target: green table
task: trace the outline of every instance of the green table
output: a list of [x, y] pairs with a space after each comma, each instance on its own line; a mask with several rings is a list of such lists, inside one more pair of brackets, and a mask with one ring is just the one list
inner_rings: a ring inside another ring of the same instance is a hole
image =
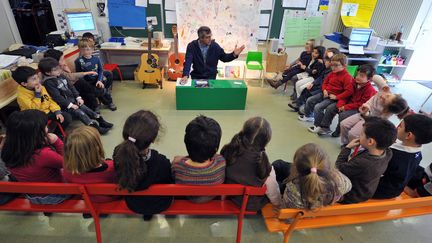
[[245, 108], [247, 92], [247, 87], [243, 80], [208, 80], [209, 87], [199, 88], [195, 87], [195, 80], [192, 80], [192, 86], [176, 86], [176, 109], [179, 110], [244, 110]]

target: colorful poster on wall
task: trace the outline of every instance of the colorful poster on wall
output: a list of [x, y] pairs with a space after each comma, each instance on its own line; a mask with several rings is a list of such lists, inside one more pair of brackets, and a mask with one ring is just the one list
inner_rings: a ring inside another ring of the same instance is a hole
[[329, 5], [329, 0], [320, 0], [319, 5], [319, 9], [317, 10], [322, 11], [328, 11]]
[[343, 24], [347, 27], [364, 28], [370, 28], [370, 21], [376, 5], [377, 0], [343, 0], [341, 8], [341, 16]]
[[250, 50], [256, 50], [259, 31], [260, 15], [260, 0], [208, 0], [204, 1], [188, 0], [176, 0], [177, 14], [177, 21], [179, 36], [179, 47], [180, 51], [185, 51], [188, 43], [198, 38], [197, 31], [200, 26], [208, 26], [212, 31], [212, 38], [227, 52], [231, 52], [235, 46], [246, 45], [244, 53]]

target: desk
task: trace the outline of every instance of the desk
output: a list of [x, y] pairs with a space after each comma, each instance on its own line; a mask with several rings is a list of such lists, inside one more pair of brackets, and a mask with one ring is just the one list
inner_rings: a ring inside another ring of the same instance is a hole
[[[118, 47], [100, 47], [101, 55], [102, 59], [107, 63], [115, 63], [121, 65], [135, 65], [140, 63], [140, 58], [142, 54], [148, 52], [148, 48], [143, 46], [136, 47], [126, 46], [122, 46]], [[152, 48], [152, 52], [153, 52], [159, 56], [159, 66], [167, 66], [168, 60], [168, 53], [171, 47], [169, 45], [168, 47], [156, 48]]]
[[209, 87], [203, 88], [195, 88], [195, 80], [192, 80], [192, 86], [176, 86], [176, 109], [179, 110], [244, 110], [245, 108], [247, 93], [247, 87], [243, 80], [209, 80]]
[[17, 95], [17, 91], [18, 83], [17, 83], [11, 78], [9, 78], [2, 81], [0, 81], [0, 109], [4, 107], [9, 104], [16, 99]]

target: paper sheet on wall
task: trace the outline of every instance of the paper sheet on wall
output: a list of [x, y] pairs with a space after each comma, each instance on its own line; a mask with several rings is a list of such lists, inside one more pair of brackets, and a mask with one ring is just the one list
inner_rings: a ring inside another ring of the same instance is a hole
[[273, 1], [271, 0], [261, 0], [261, 2], [259, 8], [261, 10], [272, 10], [273, 8]]
[[165, 11], [166, 23], [169, 24], [177, 24], [177, 20], [176, 11]]
[[150, 22], [151, 21], [152, 26], [156, 26], [158, 25], [157, 18], [156, 16], [149, 16], [146, 18], [147, 22]]
[[270, 14], [260, 14], [259, 26], [269, 26], [270, 16]]
[[165, 10], [171, 10], [175, 11], [176, 9], [176, 4], [175, 0], [165, 0]]
[[347, 27], [366, 28], [370, 28], [370, 21], [376, 5], [377, 0], [343, 0], [341, 8], [341, 16], [343, 24]]
[[306, 8], [306, 7], [308, 0], [283, 0], [282, 3], [282, 7], [287, 8]]
[[309, 39], [318, 39], [321, 35], [321, 29], [324, 22], [324, 18], [325, 14], [321, 12], [315, 12], [313, 13], [305, 11], [288, 10], [287, 15], [283, 17], [285, 18], [284, 31], [284, 46], [299, 46], [303, 45]]
[[266, 28], [260, 27], [258, 33], [258, 40], [265, 40], [267, 39], [268, 29], [269, 28]]
[[147, 0], [135, 0], [135, 6], [142, 7], [147, 7]]
[[149, 4], [162, 4], [162, 0], [149, 0]]
[[319, 1], [321, 0], [308, 0], [307, 7], [306, 6], [306, 11], [313, 12], [314, 12], [318, 11], [319, 5]]
[[[260, 14], [259, 5], [261, 1], [241, 0], [208, 0], [204, 1], [188, 0], [176, 0], [176, 7], [182, 11], [177, 11], [177, 18], [179, 37], [179, 47], [180, 51], [184, 51], [188, 43], [197, 39], [197, 29], [203, 25], [209, 26], [212, 31], [212, 38], [227, 52], [232, 52], [236, 44], [239, 46], [244, 44], [246, 48], [243, 52], [244, 54], [249, 50], [256, 50], [257, 38], [259, 26]], [[196, 13], [199, 8], [200, 14]]]

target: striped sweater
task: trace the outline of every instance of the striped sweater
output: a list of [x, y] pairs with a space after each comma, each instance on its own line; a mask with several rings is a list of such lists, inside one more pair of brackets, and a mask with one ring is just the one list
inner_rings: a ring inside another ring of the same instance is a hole
[[187, 160], [189, 160], [189, 157], [184, 157], [180, 161], [172, 163], [172, 173], [175, 179], [176, 184], [202, 185], [212, 185], [223, 184], [225, 177], [225, 158], [220, 155], [215, 155], [207, 166], [201, 167], [194, 166], [186, 163]]

